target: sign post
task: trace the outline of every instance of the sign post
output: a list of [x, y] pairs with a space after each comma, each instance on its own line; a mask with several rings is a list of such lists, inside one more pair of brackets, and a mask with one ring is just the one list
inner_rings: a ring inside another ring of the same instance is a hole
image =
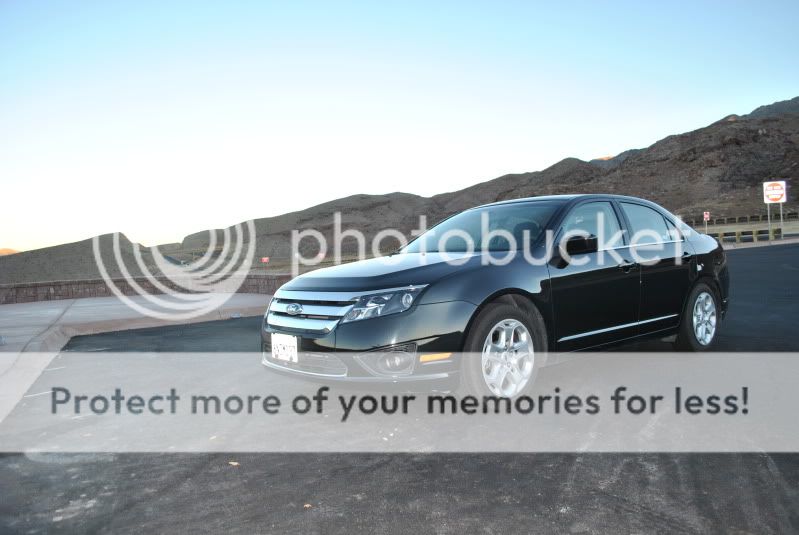
[[780, 209], [780, 228], [781, 234], [780, 239], [784, 239], [785, 229], [784, 229], [783, 208], [783, 204], [785, 203], [779, 203]]
[[768, 203], [767, 206], [768, 227], [768, 240], [771, 241], [772, 239], [772, 226], [770, 212], [770, 204], [772, 203]]
[[771, 181], [763, 183], [763, 190], [764, 202], [767, 206], [768, 221], [769, 227], [769, 240], [772, 240], [772, 229], [770, 213], [770, 205], [776, 203], [780, 205], [780, 223], [781, 239], [783, 238], [784, 230], [784, 225], [782, 204], [786, 202], [787, 198], [786, 191], [786, 181]]
[[708, 222], [710, 218], [710, 212], [708, 211], [704, 211], [703, 213], [703, 217], [705, 229], [705, 234], [708, 234]]

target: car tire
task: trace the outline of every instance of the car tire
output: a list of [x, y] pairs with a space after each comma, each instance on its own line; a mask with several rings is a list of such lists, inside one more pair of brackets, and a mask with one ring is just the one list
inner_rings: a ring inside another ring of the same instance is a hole
[[467, 334], [461, 366], [460, 395], [516, 397], [528, 391], [535, 380], [548, 346], [543, 318], [533, 305], [522, 306], [506, 303], [491, 303], [486, 306], [475, 319]]
[[690, 351], [695, 352], [712, 350], [716, 342], [721, 320], [719, 301], [716, 291], [712, 286], [704, 282], [698, 282], [690, 292], [684, 308], [678, 333], [675, 343], [675, 348], [680, 351]]

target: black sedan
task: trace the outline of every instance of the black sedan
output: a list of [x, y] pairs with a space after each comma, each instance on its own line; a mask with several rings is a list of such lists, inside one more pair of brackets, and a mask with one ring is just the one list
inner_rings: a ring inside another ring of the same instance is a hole
[[263, 320], [263, 364], [271, 369], [307, 377], [358, 382], [458, 382], [471, 392], [500, 396], [518, 396], [529, 385], [547, 352], [596, 349], [638, 338], [676, 336], [676, 346], [682, 350], [703, 351], [712, 348], [728, 305], [729, 278], [724, 251], [716, 240], [693, 230], [661, 206], [638, 198], [607, 195], [543, 196], [502, 202], [469, 209], [446, 219], [388, 258], [376, 258], [312, 271], [293, 279], [277, 291]]

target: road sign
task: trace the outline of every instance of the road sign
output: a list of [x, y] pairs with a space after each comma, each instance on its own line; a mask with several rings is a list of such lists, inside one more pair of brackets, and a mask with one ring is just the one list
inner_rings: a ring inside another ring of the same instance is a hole
[[708, 221], [710, 220], [710, 213], [709, 211], [705, 211], [704, 213], [703, 211], [703, 220], [707, 222]]
[[786, 181], [772, 181], [763, 183], [763, 191], [764, 201], [767, 205], [767, 214], [769, 225], [769, 240], [772, 240], [772, 230], [770, 208], [770, 204], [779, 204], [780, 210], [781, 237], [784, 237], [784, 225], [782, 205], [787, 200], [786, 185]]
[[767, 204], [782, 203], [786, 202], [787, 198], [786, 191], [786, 181], [771, 181], [769, 182], [763, 182], [763, 188], [764, 202]]

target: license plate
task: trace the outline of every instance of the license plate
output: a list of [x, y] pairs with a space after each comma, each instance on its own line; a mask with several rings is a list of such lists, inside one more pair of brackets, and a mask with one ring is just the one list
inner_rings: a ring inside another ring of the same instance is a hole
[[298, 361], [297, 337], [278, 333], [272, 333], [271, 337], [272, 345], [272, 353], [274, 359], [282, 361], [297, 363]]

